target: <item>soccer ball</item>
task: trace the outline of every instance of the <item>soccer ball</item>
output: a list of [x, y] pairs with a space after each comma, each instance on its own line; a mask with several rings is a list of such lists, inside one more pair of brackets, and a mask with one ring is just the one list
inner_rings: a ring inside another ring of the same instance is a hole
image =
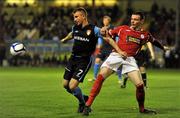
[[25, 53], [26, 51], [24, 44], [20, 43], [13, 43], [10, 47], [10, 53], [13, 55], [21, 55]]

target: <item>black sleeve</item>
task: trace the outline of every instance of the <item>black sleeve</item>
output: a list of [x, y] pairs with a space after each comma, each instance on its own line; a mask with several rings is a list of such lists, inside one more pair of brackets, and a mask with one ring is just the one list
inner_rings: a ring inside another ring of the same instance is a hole
[[152, 44], [161, 49], [164, 50], [164, 48], [162, 44], [157, 40], [153, 40], [153, 42], [151, 42]]
[[149, 40], [152, 44], [161, 49], [164, 50], [164, 46], [156, 39], [149, 33], [149, 37], [150, 35], [149, 39], [151, 40]]

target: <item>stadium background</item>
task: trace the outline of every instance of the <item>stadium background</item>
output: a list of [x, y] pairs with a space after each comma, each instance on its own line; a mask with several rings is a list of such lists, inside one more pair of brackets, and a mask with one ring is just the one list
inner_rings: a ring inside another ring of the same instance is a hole
[[[165, 53], [155, 47], [156, 57], [156, 63], [149, 62], [148, 77], [148, 89], [146, 89], [146, 106], [157, 110], [158, 114], [155, 116], [150, 116], [139, 114], [134, 94], [134, 87], [129, 81], [126, 89], [120, 89], [116, 75], [112, 75], [104, 84], [101, 94], [97, 98], [93, 107], [93, 113], [88, 117], [97, 118], [147, 118], [151, 117], [156, 118], [178, 118], [180, 115], [180, 76], [179, 69], [180, 65], [179, 54], [180, 56], [179, 47], [179, 0], [106, 0], [0, 0], [0, 84], [0, 118], [75, 118], [82, 117], [81, 114], [76, 114], [77, 102], [73, 97], [66, 93], [62, 86], [61, 80], [64, 72], [64, 66], [70, 54], [72, 43], [71, 41], [66, 44], [62, 44], [58, 41], [65, 36], [70, 31], [73, 23], [71, 15], [70, 15], [73, 9], [79, 6], [85, 7], [88, 11], [90, 21], [101, 27], [102, 15], [111, 15], [113, 24], [114, 25], [128, 24], [129, 15], [134, 10], [141, 10], [145, 11], [147, 18], [145, 26], [150, 32], [164, 44], [171, 47], [171, 50]], [[22, 42], [26, 45], [27, 51], [26, 55], [22, 56], [13, 56], [9, 54], [9, 46], [14, 42]], [[88, 94], [93, 84], [86, 80], [93, 77], [92, 68], [87, 75], [84, 82], [81, 86], [84, 93]]]
[[[104, 0], [65, 0], [67, 1], [59, 0], [2, 0], [0, 3], [1, 7], [0, 10], [1, 22], [0, 27], [1, 27], [0, 31], [1, 57], [0, 61], [2, 66], [21, 66], [26, 65], [33, 66], [52, 65], [56, 66], [65, 64], [69, 55], [70, 49], [71, 51], [72, 41], [66, 44], [59, 43], [59, 40], [66, 36], [67, 33], [71, 31], [71, 27], [73, 24], [73, 20], [71, 14], [74, 7], [82, 6], [86, 8], [88, 12], [90, 22], [97, 24], [100, 28], [102, 24], [102, 18], [105, 14], [111, 16], [113, 25], [118, 26], [116, 25], [128, 24], [129, 19], [129, 15], [134, 11], [141, 10], [145, 12], [147, 19], [144, 27], [147, 29], [163, 44], [171, 47], [171, 50], [164, 53], [158, 49], [155, 48], [156, 54], [156, 60], [155, 64], [150, 64], [154, 67], [179, 68], [180, 67], [179, 54], [179, 24], [178, 16], [175, 12], [179, 13], [178, 4], [178, 0], [173, 0], [171, 3], [167, 0], [111, 0], [112, 1]], [[12, 57], [9, 53], [9, 45], [16, 41], [22, 42], [26, 45], [27, 51], [26, 55], [22, 57]], [[4, 47], [6, 48], [6, 53], [3, 48]], [[176, 64], [172, 64], [171, 62], [176, 62]]]

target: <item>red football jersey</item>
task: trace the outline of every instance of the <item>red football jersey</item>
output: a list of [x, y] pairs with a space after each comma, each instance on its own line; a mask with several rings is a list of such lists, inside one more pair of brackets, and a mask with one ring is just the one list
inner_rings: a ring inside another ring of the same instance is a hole
[[119, 48], [124, 51], [129, 55], [127, 56], [135, 56], [141, 48], [141, 46], [145, 44], [145, 43], [149, 41], [152, 42], [153, 42], [154, 39], [149, 32], [145, 31], [137, 31], [132, 29], [128, 26], [127, 25], [123, 25], [123, 26], [116, 27], [115, 29], [109, 30], [109, 34], [113, 36], [118, 36], [119, 38], [118, 42], [117, 43]]

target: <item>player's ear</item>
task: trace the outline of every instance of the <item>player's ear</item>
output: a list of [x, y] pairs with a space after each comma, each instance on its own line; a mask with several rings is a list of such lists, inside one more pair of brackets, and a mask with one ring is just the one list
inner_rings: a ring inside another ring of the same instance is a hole
[[144, 19], [142, 19], [141, 22], [142, 26], [144, 23]]
[[84, 14], [82, 15], [83, 19], [87, 19], [86, 18]]

